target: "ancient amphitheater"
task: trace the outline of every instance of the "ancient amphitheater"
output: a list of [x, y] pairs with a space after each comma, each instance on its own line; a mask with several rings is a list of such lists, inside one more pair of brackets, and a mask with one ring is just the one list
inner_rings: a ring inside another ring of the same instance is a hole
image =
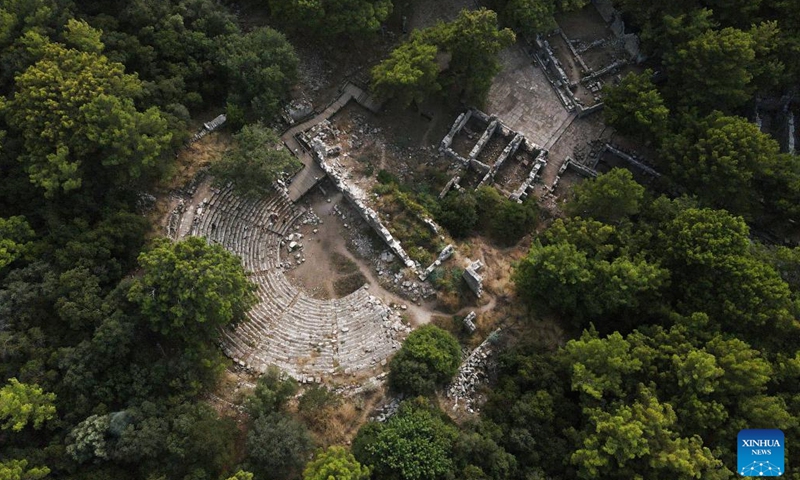
[[307, 212], [292, 203], [283, 191], [260, 199], [247, 199], [236, 196], [231, 189], [212, 189], [206, 186], [198, 189], [189, 209], [179, 208], [171, 221], [170, 234], [177, 239], [188, 235], [205, 237], [208, 241], [218, 243], [241, 257], [244, 267], [258, 287], [259, 303], [249, 312], [247, 320], [223, 332], [222, 348], [228, 356], [241, 365], [263, 372], [270, 365], [276, 365], [300, 381], [318, 381], [339, 374], [352, 374], [377, 367], [399, 347], [398, 327], [399, 317], [379, 299], [368, 292], [366, 286], [343, 298], [328, 300], [315, 299], [291, 284], [283, 273], [291, 266], [287, 238]]

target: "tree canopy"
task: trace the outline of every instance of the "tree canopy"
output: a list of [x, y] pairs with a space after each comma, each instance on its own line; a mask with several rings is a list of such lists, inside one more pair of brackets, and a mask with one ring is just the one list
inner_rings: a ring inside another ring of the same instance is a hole
[[574, 216], [589, 215], [598, 220], [612, 224], [635, 215], [639, 213], [644, 197], [645, 189], [635, 181], [630, 171], [626, 169], [615, 168], [609, 172], [599, 176], [595, 179], [584, 182], [576, 186], [573, 191], [573, 197], [567, 205], [568, 212]]
[[462, 10], [454, 21], [448, 23], [440, 22], [434, 26], [414, 33], [410, 38], [391, 53], [389, 57], [372, 70], [372, 84], [377, 93], [384, 98], [397, 98], [406, 105], [414, 101], [419, 102], [442, 88], [449, 95], [463, 98], [469, 101], [482, 102], [488, 92], [492, 79], [500, 70], [496, 54], [514, 42], [515, 36], [511, 30], [498, 28], [497, 14], [493, 11], [482, 8], [477, 10]]
[[627, 74], [618, 85], [611, 87], [606, 87], [603, 113], [606, 123], [623, 133], [647, 142], [655, 140], [656, 145], [667, 132], [669, 111], [665, 105], [661, 95], [650, 80], [653, 74], [652, 70], [647, 70], [640, 74]]
[[388, 58], [372, 69], [373, 87], [376, 95], [381, 98], [395, 98], [405, 106], [415, 103], [420, 104], [427, 98], [441, 89], [438, 79], [440, 68], [437, 62], [438, 46], [426, 43], [420, 32], [414, 32], [409, 41], [402, 44], [396, 48], [390, 53]]
[[[723, 115], [718, 111], [702, 119], [688, 122], [682, 132], [667, 136], [661, 150], [662, 160], [673, 178], [710, 205], [722, 208], [750, 219], [760, 210], [760, 197], [767, 193], [759, 190], [759, 186], [770, 183], [770, 178], [784, 174], [773, 166], [780, 162], [778, 143], [769, 136], [759, 131], [758, 127], [741, 117]], [[796, 159], [787, 159], [786, 170], [795, 170]], [[781, 193], [785, 195], [793, 195], [790, 189]]]
[[448, 332], [433, 325], [426, 325], [417, 329], [408, 336], [400, 350], [391, 361], [389, 375], [389, 384], [395, 391], [412, 395], [427, 394], [432, 393], [436, 387], [443, 384], [452, 378], [460, 366], [461, 352], [457, 340]]
[[313, 443], [304, 426], [289, 416], [278, 412], [258, 417], [254, 422], [247, 436], [247, 446], [248, 454], [252, 462], [252, 470], [280, 478], [284, 478], [304, 465], [308, 455], [312, 449]]
[[241, 195], [254, 196], [270, 191], [274, 182], [280, 179], [283, 174], [291, 174], [298, 170], [303, 165], [297, 159], [280, 141], [275, 132], [260, 123], [245, 125], [241, 131], [234, 135], [234, 145], [224, 153], [222, 157], [212, 164], [210, 171], [219, 186], [224, 186], [231, 182], [235, 191]]
[[254, 301], [253, 291], [254, 287], [247, 278], [239, 259], [219, 245], [207, 243], [204, 238], [191, 237], [179, 242], [161, 239], [155, 242], [152, 249], [140, 255], [139, 262], [144, 274], [135, 280], [128, 293], [128, 298], [139, 305], [142, 313], [146, 315], [153, 330], [167, 336], [191, 342], [201, 338], [213, 338], [218, 328], [241, 319]]
[[269, 0], [269, 5], [273, 15], [287, 28], [295, 32], [308, 32], [315, 36], [324, 38], [339, 37], [355, 37], [361, 35], [367, 35], [376, 33], [392, 11], [393, 5], [390, 0], [341, 0], [327, 1]]
[[241, 125], [245, 119], [252, 118], [259, 120], [271, 121], [279, 110], [280, 102], [286, 99], [290, 87], [297, 79], [297, 70], [298, 60], [294, 49], [283, 34], [268, 27], [259, 27], [243, 35], [234, 35], [226, 37], [221, 54], [224, 67], [231, 86], [228, 98], [230, 120]]
[[35, 429], [39, 429], [48, 421], [56, 417], [56, 408], [53, 404], [57, 396], [53, 393], [46, 393], [37, 385], [30, 385], [21, 383], [15, 378], [11, 378], [0, 390], [0, 420], [5, 422], [0, 426], [5, 430], [10, 429], [18, 433], [29, 424]]
[[44, 189], [47, 196], [52, 197], [59, 192], [68, 192], [80, 188], [85, 179], [98, 175], [106, 181], [118, 184], [137, 179], [148, 169], [154, 166], [172, 137], [158, 108], [153, 107], [143, 111], [137, 110], [133, 100], [141, 94], [143, 86], [135, 75], [125, 74], [123, 66], [94, 51], [86, 52], [51, 42], [32, 32], [27, 37], [30, 51], [38, 60], [15, 78], [16, 88], [6, 107], [8, 125], [24, 139], [25, 152], [20, 157], [33, 184]]
[[452, 456], [453, 443], [458, 436], [458, 430], [447, 420], [443, 419], [442, 414], [426, 405], [408, 401], [402, 403], [397, 413], [384, 424], [376, 423], [368, 424], [360, 429], [354, 443], [354, 452], [360, 463], [373, 466], [375, 477], [391, 480], [415, 480], [443, 478], [455, 468]]
[[370, 470], [359, 463], [352, 454], [342, 447], [332, 446], [326, 450], [318, 452], [313, 460], [307, 464], [303, 473], [303, 480], [368, 480], [370, 477]]

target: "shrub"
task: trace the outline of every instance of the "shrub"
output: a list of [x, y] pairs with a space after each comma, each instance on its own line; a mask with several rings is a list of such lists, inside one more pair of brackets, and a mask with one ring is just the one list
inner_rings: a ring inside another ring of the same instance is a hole
[[389, 375], [389, 384], [392, 390], [401, 393], [412, 395], [431, 394], [436, 387], [449, 381], [457, 371], [461, 360], [461, 351], [458, 341], [448, 332], [433, 325], [426, 325], [411, 333], [396, 356], [391, 360]]

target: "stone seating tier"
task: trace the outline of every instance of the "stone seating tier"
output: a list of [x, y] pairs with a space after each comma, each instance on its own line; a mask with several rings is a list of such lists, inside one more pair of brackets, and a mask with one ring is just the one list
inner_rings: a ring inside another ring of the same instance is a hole
[[246, 319], [222, 332], [221, 347], [226, 354], [241, 365], [263, 372], [271, 365], [276, 365], [299, 380], [317, 379], [343, 372], [353, 372], [377, 367], [398, 348], [399, 342], [389, 320], [389, 308], [363, 288], [343, 298], [330, 300], [314, 299], [291, 284], [285, 276], [281, 266], [282, 242], [306, 212], [295, 206], [286, 196], [279, 193], [260, 198], [245, 198], [235, 195], [230, 188], [216, 189], [209, 198], [203, 199], [196, 210], [190, 234], [205, 237], [209, 242], [218, 243], [241, 258], [244, 267], [257, 287], [258, 302], [248, 313]]

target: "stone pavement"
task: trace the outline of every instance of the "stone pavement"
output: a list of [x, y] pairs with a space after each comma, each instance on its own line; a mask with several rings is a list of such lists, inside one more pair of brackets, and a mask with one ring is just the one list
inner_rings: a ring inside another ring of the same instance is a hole
[[489, 93], [484, 111], [501, 119], [507, 125], [539, 145], [547, 146], [571, 115], [566, 111], [541, 69], [533, 64], [532, 58], [525, 52], [523, 43], [518, 42], [499, 53], [499, 59], [503, 69], [495, 78]]

